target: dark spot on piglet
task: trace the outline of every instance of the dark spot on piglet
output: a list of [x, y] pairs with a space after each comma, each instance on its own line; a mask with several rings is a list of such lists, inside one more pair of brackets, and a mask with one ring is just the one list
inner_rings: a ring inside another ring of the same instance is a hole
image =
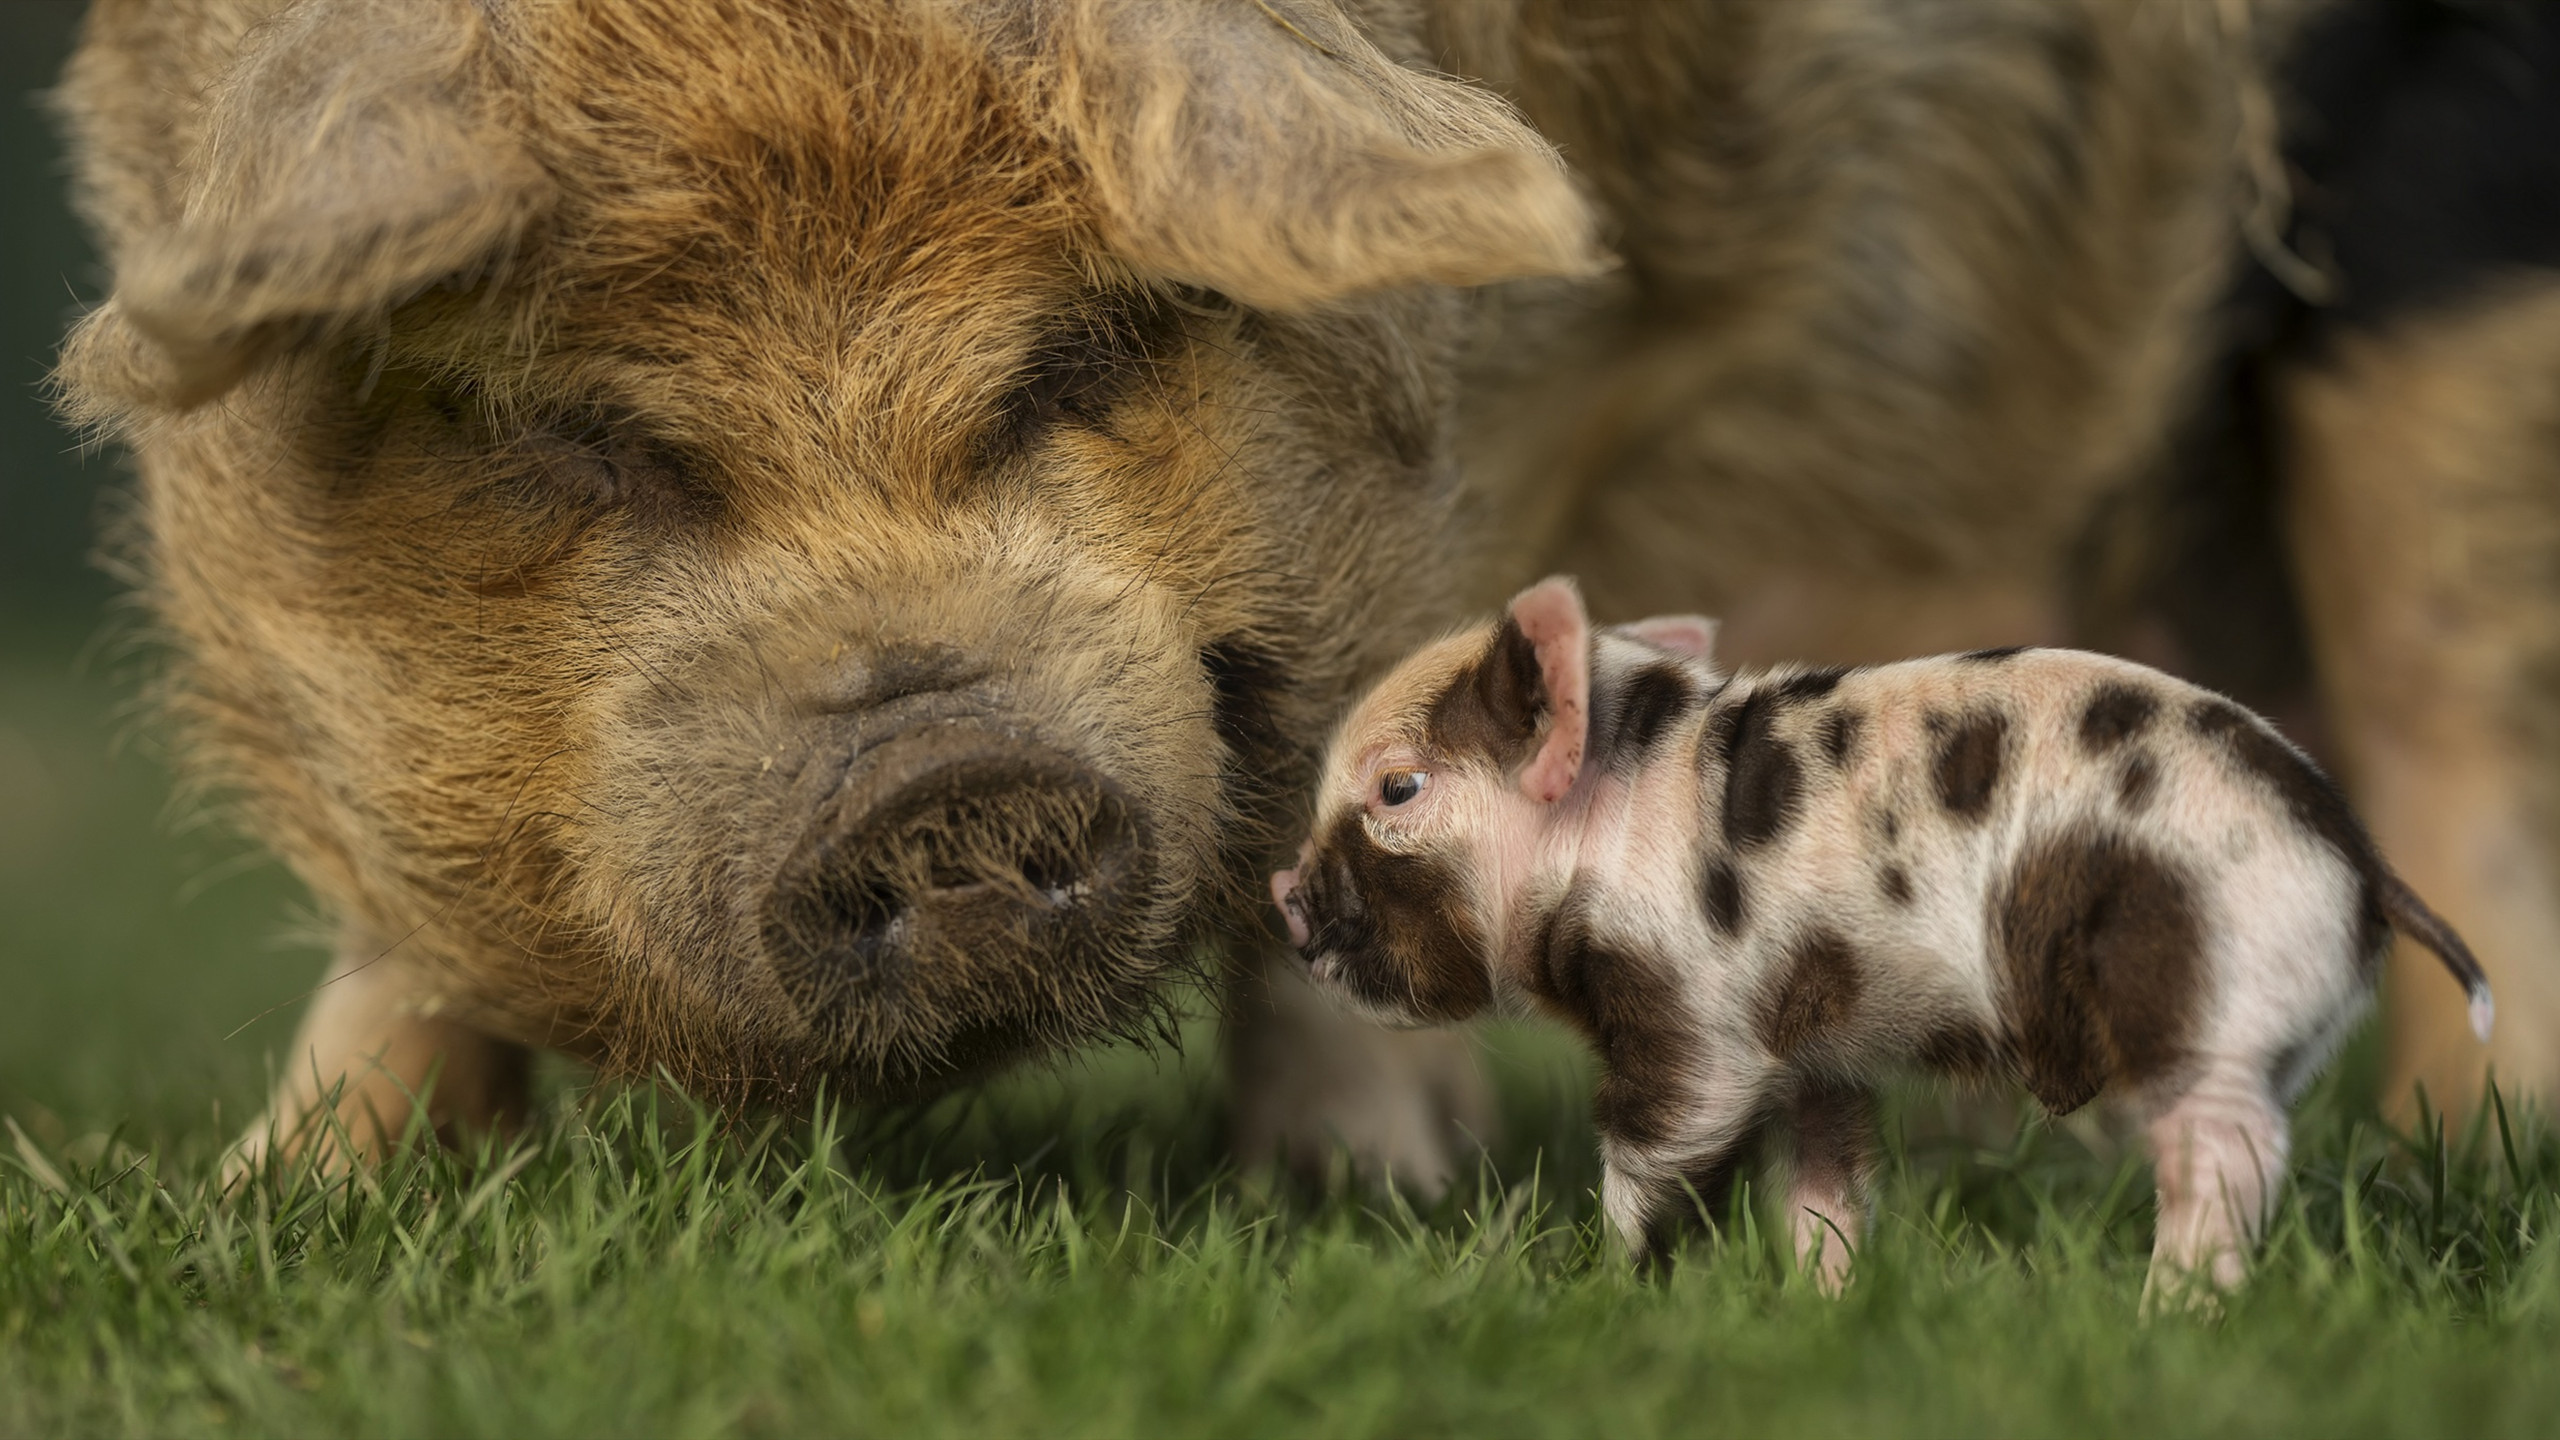
[[1738, 847], [1763, 844], [1778, 836], [1792, 819], [1801, 794], [1801, 771], [1791, 747], [1772, 732], [1778, 708], [1766, 690], [1746, 695], [1734, 709], [1725, 744], [1724, 827], [1728, 842]]
[[1774, 986], [1762, 996], [1760, 1022], [1763, 1041], [1772, 1052], [1783, 1058], [1821, 1040], [1833, 1038], [1846, 1028], [1859, 1002], [1863, 979], [1857, 957], [1844, 939], [1829, 930], [1817, 930], [1797, 940], [1787, 954]]
[[1667, 730], [1686, 714], [1696, 697], [1687, 674], [1678, 665], [1664, 664], [1643, 667], [1627, 679], [1619, 704], [1619, 716], [1612, 759], [1629, 763], [1641, 762]]
[[1913, 891], [1908, 873], [1900, 864], [1888, 864], [1881, 873], [1880, 885], [1884, 894], [1896, 904], [1907, 905], [1913, 900]]
[[1744, 921], [1744, 902], [1739, 873], [1730, 860], [1720, 858], [1709, 863], [1703, 887], [1704, 908], [1709, 919], [1719, 933], [1729, 936], [1740, 934]]
[[2188, 877], [2156, 853], [2119, 836], [2060, 835], [2028, 848], [1993, 901], [1992, 924], [2002, 1013], [2010, 1051], [2027, 1087], [2056, 1114], [2076, 1109], [2109, 1084], [2139, 1085], [2167, 1076], [2184, 1062], [2204, 979], [2201, 923]]
[[2197, 734], [2221, 742], [2241, 767], [2258, 775], [2274, 790], [2298, 824], [2323, 840], [2363, 873], [2374, 869], [2372, 843], [2344, 796], [2312, 763], [2234, 704], [2211, 698], [2196, 705], [2190, 723]]
[[1843, 708], [1834, 710], [1825, 716], [1820, 727], [1820, 743], [1826, 757], [1834, 767], [1844, 767], [1856, 749], [1863, 730], [1865, 717], [1858, 711]]
[[1933, 776], [1939, 800], [1948, 811], [1964, 819], [1978, 821], [1987, 814], [2002, 776], [2007, 729], [2006, 717], [1995, 711], [1977, 712], [1940, 728], [1933, 765]]
[[1996, 663], [2008, 660], [2034, 647], [2018, 645], [2013, 646], [1979, 649], [1962, 653], [1957, 658], [1963, 661], [1977, 663]]
[[2119, 769], [2117, 780], [2117, 800], [2127, 812], [2138, 812], [2147, 806], [2157, 788], [2158, 778], [2156, 761], [2146, 753], [2136, 753], [2128, 758]]
[[1990, 1037], [1971, 1018], [1959, 1016], [1947, 1018], [1926, 1026], [1914, 1047], [1914, 1057], [1920, 1065], [1936, 1073], [1961, 1078], [1988, 1078], [1997, 1070], [1999, 1051]]
[[1798, 672], [1771, 687], [1781, 701], [1790, 703], [1818, 699], [1831, 693], [1848, 672], [1845, 667], [1825, 667]]
[[2103, 754], [2139, 735], [2152, 723], [2160, 707], [2160, 700], [2150, 691], [2122, 682], [2111, 682], [2100, 687], [2083, 708], [2078, 731], [2081, 744], [2091, 754]]
[[2338, 788], [2304, 756], [2233, 703], [2216, 698], [2199, 701], [2190, 714], [2190, 726], [2198, 735], [2221, 743], [2239, 766], [2257, 776], [2277, 794], [2296, 824], [2324, 842], [2355, 870], [2361, 881], [2362, 950], [2368, 954], [2378, 953], [2390, 925], [2379, 905], [2377, 881], [2384, 872], [2380, 858], [2360, 820]]
[[1594, 939], [1581, 897], [1570, 892], [1545, 921], [1530, 958], [1527, 988], [1541, 1007], [1584, 1034], [1604, 1064], [1594, 1101], [1594, 1121], [1603, 1132], [1633, 1145], [1659, 1145], [1668, 1140], [1687, 1101], [1682, 1082], [1695, 1042], [1686, 1025], [1680, 997], [1665, 968], [1652, 957], [1623, 951]]
[[1455, 1022], [1477, 1014], [1493, 998], [1482, 937], [1471, 915], [1467, 892], [1453, 864], [1436, 856], [1393, 854], [1375, 845], [1354, 811], [1330, 829], [1305, 873], [1299, 893], [1310, 930], [1309, 955], [1336, 955], [1338, 981], [1375, 1005], [1405, 1010], [1425, 1020]]

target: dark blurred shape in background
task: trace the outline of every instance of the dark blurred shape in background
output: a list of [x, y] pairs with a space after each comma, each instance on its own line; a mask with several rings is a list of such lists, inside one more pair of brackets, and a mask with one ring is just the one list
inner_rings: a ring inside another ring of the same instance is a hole
[[[72, 46], [82, 8], [77, 0], [5, 0], [0, 5], [0, 193], [9, 196], [6, 225], [0, 227], [0, 611], [15, 629], [30, 627], [50, 632], [90, 625], [112, 588], [92, 562], [102, 484], [118, 474], [116, 462], [104, 453], [82, 457], [75, 437], [54, 423], [43, 384], [69, 317], [99, 293], [100, 269], [67, 205], [59, 139], [41, 103]], [[25, 637], [11, 635], [0, 644], [23, 645]]]

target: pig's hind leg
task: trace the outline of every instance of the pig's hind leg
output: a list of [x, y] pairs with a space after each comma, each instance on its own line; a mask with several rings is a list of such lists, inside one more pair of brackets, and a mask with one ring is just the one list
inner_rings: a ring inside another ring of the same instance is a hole
[[2158, 1298], [2164, 1289], [2190, 1289], [2204, 1283], [2226, 1291], [2239, 1285], [2245, 1274], [2249, 1249], [2261, 1233], [2285, 1173], [2289, 1151], [2289, 1126], [2261, 1061], [2237, 1057], [2217, 1057], [2208, 1062], [2197, 1080], [2149, 1121], [2147, 1132], [2158, 1185], [2158, 1221], [2146, 1298]]
[[1866, 1087], [1813, 1077], [1801, 1083], [1789, 1106], [1793, 1159], [1787, 1201], [1798, 1268], [1811, 1272], [1825, 1293], [1838, 1293], [1848, 1276], [1856, 1246], [1863, 1241], [1867, 1189], [1874, 1153], [1873, 1095]]

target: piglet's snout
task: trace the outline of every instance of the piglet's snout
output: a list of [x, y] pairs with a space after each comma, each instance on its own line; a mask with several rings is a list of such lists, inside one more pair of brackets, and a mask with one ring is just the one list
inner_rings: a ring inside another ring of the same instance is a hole
[[1276, 872], [1271, 876], [1270, 885], [1272, 896], [1284, 919], [1292, 945], [1303, 951], [1309, 943], [1311, 934], [1305, 914], [1304, 902], [1299, 893], [1300, 877], [1298, 868], [1291, 868]]

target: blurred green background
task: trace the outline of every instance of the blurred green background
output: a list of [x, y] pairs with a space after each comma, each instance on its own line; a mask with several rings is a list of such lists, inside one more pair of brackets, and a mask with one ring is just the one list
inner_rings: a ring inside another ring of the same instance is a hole
[[0, 238], [0, 1110], [54, 1144], [120, 1126], [137, 1138], [240, 1121], [262, 1087], [266, 1054], [280, 1048], [321, 961], [312, 947], [285, 938], [298, 907], [290, 880], [245, 845], [171, 808], [169, 776], [130, 702], [147, 659], [135, 621], [93, 559], [101, 523], [130, 482], [120, 455], [83, 449], [49, 414], [43, 383], [65, 324], [102, 289], [101, 267], [66, 204], [63, 148], [41, 100], [70, 50], [82, 7], [73, 0], [0, 0], [0, 183], [12, 200]]

